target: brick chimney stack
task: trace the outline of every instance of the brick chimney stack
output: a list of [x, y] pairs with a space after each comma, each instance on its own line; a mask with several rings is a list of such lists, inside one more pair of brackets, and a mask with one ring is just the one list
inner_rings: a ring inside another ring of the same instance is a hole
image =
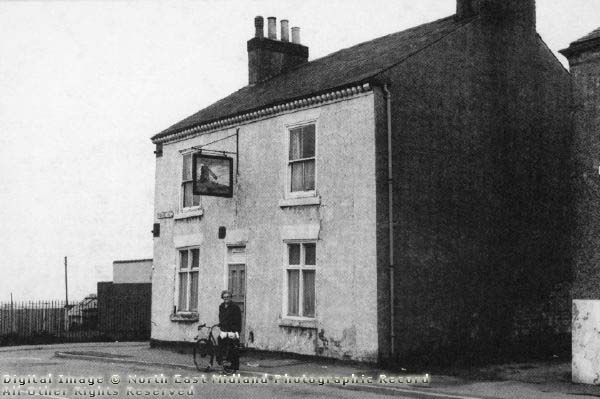
[[536, 22], [536, 7], [535, 0], [457, 0], [457, 5], [455, 18], [458, 20], [464, 19], [479, 15], [489, 22], [496, 24], [508, 24], [519, 26], [524, 30], [535, 32]]
[[286, 19], [281, 21], [281, 40], [277, 40], [276, 17], [268, 17], [268, 37], [264, 37], [264, 18], [258, 15], [255, 19], [255, 37], [251, 39], [247, 42], [249, 73], [249, 84], [255, 84], [271, 78], [308, 61], [308, 47], [301, 45], [299, 37], [299, 28], [292, 27], [292, 42], [289, 41], [289, 23]]
[[458, 20], [469, 18], [476, 15], [474, 0], [457, 0], [456, 16], [454, 17]]

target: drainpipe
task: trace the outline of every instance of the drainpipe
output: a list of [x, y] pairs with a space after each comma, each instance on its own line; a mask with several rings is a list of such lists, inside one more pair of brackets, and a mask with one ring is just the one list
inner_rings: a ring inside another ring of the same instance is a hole
[[393, 175], [392, 152], [392, 132], [391, 109], [391, 94], [386, 83], [383, 88], [384, 93], [384, 97], [386, 101], [387, 133], [388, 157], [388, 217], [389, 239], [389, 279], [390, 285], [389, 289], [390, 293], [390, 349], [392, 358], [394, 357], [395, 351], [395, 330], [394, 326], [395, 322], [394, 311], [394, 273], [395, 269], [394, 256], [394, 246], [393, 205]]

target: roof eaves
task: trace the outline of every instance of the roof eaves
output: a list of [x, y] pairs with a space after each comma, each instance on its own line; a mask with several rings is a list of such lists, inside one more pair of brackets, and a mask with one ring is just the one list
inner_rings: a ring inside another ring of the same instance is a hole
[[151, 258], [146, 258], [144, 259], [139, 259], [121, 260], [114, 260], [113, 263], [114, 264], [136, 263], [143, 262], [153, 261], [153, 259]]
[[558, 51], [563, 55], [568, 58], [574, 55], [591, 49], [600, 45], [600, 27], [587, 35], [581, 38], [570, 43], [569, 47], [565, 49]]
[[569, 58], [575, 55], [592, 49], [600, 46], [600, 37], [596, 37], [583, 41], [573, 42], [568, 48], [558, 51], [566, 57]]
[[260, 107], [222, 118], [205, 121], [195, 125], [186, 127], [175, 131], [159, 133], [151, 138], [152, 142], [155, 144], [176, 140], [180, 140], [199, 133], [206, 133], [234, 125], [248, 122], [266, 117], [270, 117], [281, 112], [312, 106], [319, 104], [325, 104], [362, 94], [371, 90], [373, 86], [380, 86], [380, 81], [371, 75], [356, 82], [342, 86], [328, 89], [302, 96], [268, 104]]

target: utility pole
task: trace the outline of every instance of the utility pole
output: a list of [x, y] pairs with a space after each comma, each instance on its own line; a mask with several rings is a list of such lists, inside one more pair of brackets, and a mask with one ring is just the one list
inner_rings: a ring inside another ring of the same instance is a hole
[[67, 258], [65, 255], [64, 259], [65, 275], [65, 289], [66, 303], [66, 307], [68, 307], [68, 289], [67, 270]]
[[13, 333], [15, 332], [14, 313], [14, 312], [13, 293], [11, 291], [10, 295], [11, 299], [10, 313], [10, 317], [11, 331], [9, 332]]

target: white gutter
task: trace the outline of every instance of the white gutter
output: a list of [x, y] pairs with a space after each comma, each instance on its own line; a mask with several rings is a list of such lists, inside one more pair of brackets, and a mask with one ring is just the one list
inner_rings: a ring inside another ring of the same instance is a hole
[[271, 117], [277, 114], [298, 109], [321, 105], [338, 101], [368, 92], [372, 89], [369, 83], [365, 83], [361, 85], [358, 85], [336, 90], [330, 92], [264, 108], [236, 116], [220, 119], [213, 122], [197, 125], [181, 131], [171, 133], [161, 137], [152, 140], [153, 144], [170, 142], [184, 139], [199, 134], [222, 129], [229, 126], [245, 123], [267, 117]]

